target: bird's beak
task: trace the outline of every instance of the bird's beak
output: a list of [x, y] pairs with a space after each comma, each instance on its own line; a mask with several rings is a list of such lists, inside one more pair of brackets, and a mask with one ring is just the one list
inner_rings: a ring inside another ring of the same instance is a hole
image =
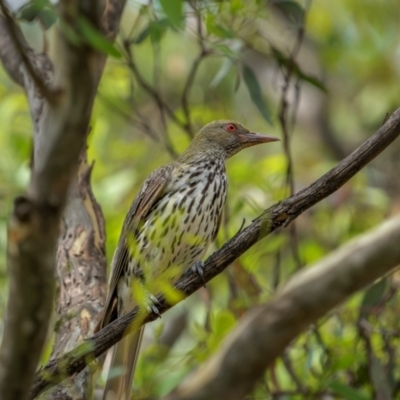
[[248, 133], [240, 135], [240, 138], [243, 144], [254, 145], [264, 143], [272, 142], [276, 141], [280, 141], [280, 139], [274, 136], [270, 135], [261, 134], [253, 132], [248, 132]]

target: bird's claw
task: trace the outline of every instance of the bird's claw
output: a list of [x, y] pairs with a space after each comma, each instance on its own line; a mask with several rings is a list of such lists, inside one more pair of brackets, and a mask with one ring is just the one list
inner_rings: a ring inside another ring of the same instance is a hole
[[158, 318], [161, 318], [161, 314], [157, 306], [161, 304], [160, 303], [157, 298], [157, 297], [149, 293], [148, 295], [148, 299], [146, 304], [146, 308], [149, 313], [151, 313], [156, 314]]
[[198, 260], [192, 265], [191, 270], [199, 275], [203, 282], [203, 286], [206, 287], [206, 283], [204, 279], [204, 263], [202, 260]]

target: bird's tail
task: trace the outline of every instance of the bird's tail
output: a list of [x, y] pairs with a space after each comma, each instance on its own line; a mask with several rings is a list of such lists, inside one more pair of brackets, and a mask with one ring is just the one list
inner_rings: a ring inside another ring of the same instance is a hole
[[144, 330], [144, 326], [139, 329], [139, 330], [129, 334], [116, 344], [113, 349], [113, 355], [103, 396], [103, 400], [129, 400], [131, 393], [132, 383], [139, 353], [141, 343]]

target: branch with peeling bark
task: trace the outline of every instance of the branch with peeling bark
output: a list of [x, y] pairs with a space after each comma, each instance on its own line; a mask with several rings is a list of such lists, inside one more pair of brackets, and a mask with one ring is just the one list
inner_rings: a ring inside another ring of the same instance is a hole
[[[236, 235], [219, 250], [207, 259], [204, 270], [204, 280], [207, 282], [220, 273], [232, 262], [241, 255], [253, 245], [280, 227], [285, 226], [302, 213], [337, 190], [367, 164], [400, 135], [400, 109], [397, 109], [389, 119], [375, 134], [335, 167], [311, 185], [294, 195], [271, 207], [267, 210], [251, 224]], [[69, 376], [82, 370], [87, 365], [87, 361], [99, 356], [116, 343], [125, 335], [140, 310], [136, 307], [134, 310], [107, 326], [95, 335], [84, 345], [49, 363], [37, 375], [31, 391], [31, 398]], [[197, 274], [188, 271], [175, 286], [187, 297], [203, 286], [204, 282]], [[173, 306], [166, 301], [164, 297], [160, 295], [158, 309], [162, 314]], [[134, 324], [136, 329], [142, 324], [155, 320], [159, 316], [151, 313], [142, 322]]]
[[[57, 44], [52, 55], [54, 66], [46, 54], [36, 54], [28, 46], [20, 30], [1, 1], [1, 6], [4, 15], [0, 17], [0, 58], [8, 74], [24, 88], [28, 98], [34, 127], [34, 156], [32, 178], [27, 195], [16, 199], [10, 220], [8, 232], [8, 265], [10, 272], [10, 290], [7, 308], [7, 317], [0, 355], [0, 396], [2, 400], [27, 398], [31, 382], [47, 335], [54, 299], [56, 238], [58, 237], [61, 215], [65, 206], [69, 189], [74, 179], [87, 135], [92, 106], [104, 63], [106, 58], [84, 44], [73, 44], [64, 35], [65, 31], [57, 29], [55, 33]], [[76, 28], [74, 22], [81, 13], [100, 29], [104, 2], [60, 2], [60, 16], [72, 31]], [[104, 28], [110, 38], [115, 37], [123, 7], [125, 1], [107, 1], [103, 16]], [[102, 223], [100, 215], [94, 215], [97, 206], [89, 191], [81, 191], [83, 200], [92, 204], [87, 220], [93, 217], [92, 223]], [[102, 252], [102, 238], [88, 237], [88, 247]], [[83, 161], [80, 171], [89, 177], [90, 169]], [[76, 181], [76, 188], [86, 179], [81, 174]], [[66, 283], [60, 273], [61, 286]], [[86, 224], [83, 217], [78, 223]], [[102, 228], [96, 227], [99, 235]]]

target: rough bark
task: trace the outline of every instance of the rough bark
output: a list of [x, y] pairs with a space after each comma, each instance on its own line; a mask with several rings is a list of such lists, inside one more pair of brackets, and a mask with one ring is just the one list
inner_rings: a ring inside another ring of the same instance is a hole
[[[375, 134], [335, 167], [311, 185], [294, 195], [271, 207], [247, 227], [237, 234], [205, 262], [203, 278], [189, 270], [177, 283], [176, 288], [182, 291], [185, 296], [189, 296], [222, 271], [232, 262], [257, 242], [281, 226], [285, 226], [302, 213], [337, 190], [400, 135], [400, 109], [397, 109], [389, 119]], [[87, 365], [87, 361], [99, 356], [121, 339], [127, 331], [138, 312], [138, 307], [137, 308], [104, 328], [90, 339], [90, 346], [80, 347], [49, 363], [37, 375], [31, 393], [31, 399], [47, 387], [51, 386], [69, 376], [82, 370]], [[162, 314], [172, 306], [160, 294], [158, 309]], [[143, 324], [156, 319], [159, 315], [153, 313], [146, 317]], [[139, 322], [134, 328], [139, 328]]]
[[[73, 44], [63, 35], [65, 31], [56, 29], [55, 38], [56, 44], [50, 56], [34, 53], [27, 44], [19, 28], [2, 2], [0, 2], [2, 13], [0, 17], [0, 59], [12, 79], [24, 87], [29, 102], [34, 130], [34, 151], [32, 177], [27, 195], [16, 199], [9, 225], [8, 238], [8, 265], [10, 272], [10, 292], [7, 306], [5, 331], [0, 354], [0, 396], [1, 400], [26, 398], [47, 334], [54, 299], [56, 247], [62, 213], [69, 193], [70, 203], [64, 214], [58, 254], [58, 273], [59, 281], [58, 312], [66, 317], [59, 320], [54, 356], [58, 356], [82, 342], [83, 337], [92, 333], [93, 326], [92, 319], [101, 307], [105, 285], [104, 228], [100, 210], [91, 193], [89, 183], [90, 169], [83, 154], [79, 163], [88, 130], [92, 106], [100, 77], [105, 63], [105, 57], [84, 44]], [[60, 2], [60, 17], [74, 31], [78, 15], [84, 15], [96, 28], [101, 29], [100, 18], [104, 6], [103, 22], [109, 38], [115, 37], [123, 7], [125, 1], [91, 2]], [[80, 398], [90, 384], [85, 376], [82, 380], [76, 379], [78, 391], [73, 395]], [[75, 182], [71, 190], [70, 185]]]
[[[55, 343], [50, 360], [56, 359], [84, 342], [86, 338], [92, 335], [96, 324], [94, 319], [104, 305], [106, 289], [105, 227], [102, 212], [92, 193], [90, 182], [92, 166], [88, 165], [85, 149], [82, 154], [77, 175], [71, 187], [67, 206], [63, 215], [57, 253], [57, 289], [56, 304]], [[59, 385], [43, 397], [46, 399], [91, 399], [93, 395], [95, 369], [86, 368], [72, 379]], [[119, 28], [119, 23], [123, 9], [124, 1], [114, 1], [106, 2], [104, 12], [101, 19], [101, 30], [108, 39], [114, 40]], [[93, 76], [96, 88], [101, 77], [106, 61], [105, 55], [97, 53], [95, 62], [97, 68]]]
[[[67, 205], [62, 218], [57, 254], [57, 284], [56, 307], [55, 338], [51, 359], [59, 357], [66, 352], [71, 350], [81, 343], [92, 334], [95, 327], [94, 317], [101, 311], [104, 304], [106, 289], [106, 265], [104, 219], [100, 208], [91, 192], [90, 178], [92, 167], [88, 165], [85, 155], [82, 155], [77, 177], [71, 188]], [[92, 399], [93, 377], [94, 371], [86, 368], [72, 380], [56, 387], [51, 394], [47, 393], [45, 399]]]

